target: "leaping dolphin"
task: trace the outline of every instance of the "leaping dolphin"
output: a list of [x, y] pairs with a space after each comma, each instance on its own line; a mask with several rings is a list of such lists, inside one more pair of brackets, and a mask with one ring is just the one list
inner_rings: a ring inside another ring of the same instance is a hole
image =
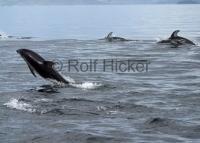
[[178, 36], [178, 34], [180, 31], [181, 30], [177, 30], [175, 31], [174, 31], [168, 39], [157, 42], [159, 43], [172, 44], [172, 45], [177, 46], [188, 44], [193, 45], [197, 45], [190, 40], [180, 36]]
[[133, 40], [123, 38], [121, 37], [117, 37], [113, 36], [113, 32], [111, 32], [103, 39], [99, 39], [101, 40], [105, 40], [109, 42], [120, 42], [131, 41]]
[[47, 61], [42, 57], [38, 54], [33, 51], [26, 49], [19, 49], [18, 48], [17, 53], [20, 54], [23, 59], [24, 59], [28, 66], [32, 74], [36, 77], [36, 73], [37, 73], [42, 77], [46, 79], [50, 79], [55, 80], [62, 83], [67, 84], [69, 84], [69, 82], [64, 79], [53, 67], [53, 65], [56, 63], [52, 61]]

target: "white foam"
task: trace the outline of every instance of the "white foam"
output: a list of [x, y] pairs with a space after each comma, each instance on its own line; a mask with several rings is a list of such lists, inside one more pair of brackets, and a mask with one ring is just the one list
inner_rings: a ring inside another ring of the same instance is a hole
[[8, 36], [5, 32], [1, 31], [0, 32], [0, 36], [1, 34], [0, 39], [7, 39], [8, 37]]
[[37, 110], [33, 109], [31, 105], [18, 100], [19, 99], [13, 99], [15, 98], [12, 99], [8, 102], [4, 104], [6, 106], [10, 108], [24, 111], [31, 112], [32, 113], [36, 111]]
[[36, 102], [52, 102], [54, 100], [46, 98], [41, 98], [43, 99], [38, 99], [34, 101]]
[[101, 85], [101, 84], [93, 82], [86, 82], [78, 84], [73, 83], [69, 84], [74, 87], [79, 88], [86, 90], [90, 90], [95, 89], [103, 85]]
[[99, 111], [103, 111], [107, 110], [107, 107], [103, 106], [97, 106], [97, 110]]
[[110, 111], [106, 113], [108, 114], [114, 115], [118, 114], [118, 111], [117, 110], [113, 110], [115, 111]]

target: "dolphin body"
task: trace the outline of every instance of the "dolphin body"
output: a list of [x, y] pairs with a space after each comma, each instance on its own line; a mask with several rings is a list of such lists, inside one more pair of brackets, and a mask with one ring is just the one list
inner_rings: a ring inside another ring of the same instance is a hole
[[42, 77], [46, 79], [50, 79], [55, 80], [62, 83], [67, 84], [69, 84], [69, 82], [64, 79], [53, 67], [54, 64], [56, 64], [52, 61], [47, 61], [38, 54], [33, 51], [26, 49], [19, 49], [18, 48], [17, 53], [20, 54], [23, 59], [24, 59], [28, 66], [32, 74], [36, 77], [36, 73], [37, 73]]
[[160, 41], [157, 43], [171, 44], [177, 47], [177, 46], [189, 44], [190, 45], [197, 45], [190, 40], [180, 36], [178, 36], [178, 34], [180, 31], [181, 30], [177, 30], [175, 31], [174, 31], [170, 37], [168, 39]]
[[132, 41], [134, 40], [126, 39], [121, 37], [117, 37], [113, 36], [113, 32], [111, 32], [103, 39], [99, 39], [101, 40], [105, 40], [109, 42], [123, 42], [128, 41]]

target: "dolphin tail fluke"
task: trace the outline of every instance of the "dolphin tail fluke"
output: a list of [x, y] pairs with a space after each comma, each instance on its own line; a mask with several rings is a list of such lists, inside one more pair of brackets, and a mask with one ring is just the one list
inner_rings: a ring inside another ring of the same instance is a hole
[[181, 31], [179, 30], [177, 30], [173, 32], [171, 36], [171, 38], [177, 37], [179, 32]]

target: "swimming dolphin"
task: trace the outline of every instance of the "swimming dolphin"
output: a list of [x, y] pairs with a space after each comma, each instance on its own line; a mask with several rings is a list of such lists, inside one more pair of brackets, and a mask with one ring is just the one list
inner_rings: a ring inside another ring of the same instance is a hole
[[111, 32], [103, 39], [100, 40], [105, 40], [109, 42], [120, 42], [129, 41], [133, 41], [131, 40], [120, 37], [117, 37], [113, 36], [113, 32]]
[[171, 44], [175, 46], [186, 45], [184, 44], [196, 45], [196, 44], [192, 42], [192, 41], [180, 36], [178, 36], [178, 34], [180, 31], [181, 30], [178, 30], [174, 31], [170, 37], [166, 40], [159, 41], [158, 43], [162, 43]]
[[52, 61], [47, 61], [38, 54], [33, 51], [26, 49], [19, 49], [18, 48], [17, 53], [20, 54], [23, 59], [24, 59], [28, 66], [32, 74], [36, 77], [36, 73], [37, 73], [42, 77], [46, 79], [50, 79], [55, 80], [62, 83], [67, 84], [69, 84], [69, 82], [64, 79], [53, 67], [53, 65], [56, 63]]

